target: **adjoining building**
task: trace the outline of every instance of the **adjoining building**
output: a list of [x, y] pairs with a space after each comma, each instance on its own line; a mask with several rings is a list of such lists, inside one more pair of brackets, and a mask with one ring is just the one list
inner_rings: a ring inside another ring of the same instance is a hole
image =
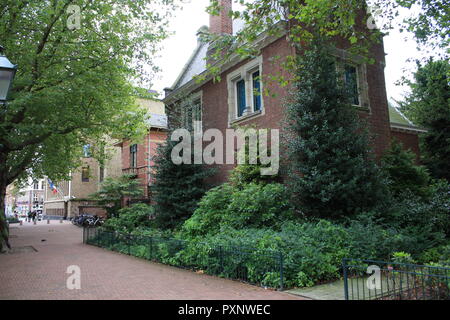
[[151, 202], [151, 196], [150, 187], [154, 181], [153, 173], [154, 167], [154, 160], [157, 153], [157, 149], [160, 144], [165, 142], [167, 135], [167, 117], [165, 113], [165, 106], [160, 100], [138, 99], [140, 104], [146, 108], [150, 117], [147, 123], [148, 127], [147, 133], [140, 143], [135, 143], [128, 140], [121, 141], [115, 145], [121, 148], [121, 161], [122, 173], [129, 175], [139, 180], [141, 186], [144, 192], [142, 198], [136, 199], [125, 199], [124, 205], [128, 205], [132, 202]]

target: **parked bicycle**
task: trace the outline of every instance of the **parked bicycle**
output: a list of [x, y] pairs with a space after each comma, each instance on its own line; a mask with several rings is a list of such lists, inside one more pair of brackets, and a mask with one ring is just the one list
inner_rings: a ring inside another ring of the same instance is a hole
[[97, 227], [101, 226], [104, 222], [103, 218], [96, 215], [84, 214], [79, 215], [79, 216], [72, 218], [72, 224], [76, 225], [80, 227]]

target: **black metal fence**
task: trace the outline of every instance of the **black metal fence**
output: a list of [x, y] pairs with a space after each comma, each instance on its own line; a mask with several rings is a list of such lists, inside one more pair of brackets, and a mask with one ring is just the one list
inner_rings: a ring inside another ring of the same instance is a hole
[[89, 244], [141, 258], [203, 273], [246, 282], [265, 287], [276, 288], [283, 290], [283, 256], [280, 252], [264, 249], [230, 246], [212, 246], [206, 243], [185, 241], [177, 239], [133, 235], [115, 232], [110, 232], [96, 228], [83, 228], [83, 243]]
[[367, 260], [343, 259], [344, 284], [345, 296], [346, 300], [450, 300], [450, 268], [438, 266], [429, 266], [371, 260]]

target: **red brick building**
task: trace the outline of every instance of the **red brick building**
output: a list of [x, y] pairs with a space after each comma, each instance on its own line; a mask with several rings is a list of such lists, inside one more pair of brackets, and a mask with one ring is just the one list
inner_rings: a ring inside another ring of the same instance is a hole
[[[281, 122], [284, 116], [283, 107], [283, 98], [287, 96], [288, 87], [282, 87], [273, 81], [268, 80], [271, 75], [282, 75], [289, 79], [289, 74], [281, 65], [284, 58], [297, 54], [285, 34], [277, 37], [261, 34], [254, 43], [260, 53], [256, 58], [243, 60], [237, 56], [224, 64], [216, 63], [221, 67], [220, 82], [215, 82], [206, 72], [206, 62], [210, 53], [210, 44], [201, 41], [199, 36], [198, 46], [171, 88], [166, 89], [165, 105], [169, 108], [176, 104], [184, 104], [179, 101], [188, 95], [197, 102], [204, 131], [215, 127], [224, 133], [226, 129], [238, 125], [253, 125], [259, 128], [281, 129]], [[389, 145], [393, 135], [414, 151], [418, 152], [418, 131], [412, 124], [403, 125], [391, 124], [387, 98], [384, 72], [385, 66], [385, 54], [382, 41], [373, 45], [370, 51], [375, 63], [371, 64], [365, 63], [361, 56], [350, 55], [346, 50], [351, 46], [345, 41], [338, 41], [336, 51], [333, 53], [346, 76], [353, 76], [356, 80], [354, 103], [361, 117], [367, 118], [371, 132], [375, 135], [374, 152], [379, 158]], [[209, 30], [214, 34], [231, 34], [241, 27], [239, 21], [232, 21], [228, 14], [232, 4], [232, 0], [220, 0], [223, 8], [219, 16], [211, 16]], [[215, 182], [225, 182], [233, 165], [219, 165]], [[264, 87], [270, 90], [271, 95], [255, 94], [255, 91], [263, 92]], [[197, 75], [207, 75], [201, 82], [193, 77]], [[199, 32], [203, 31], [207, 27], [202, 27]]]
[[122, 174], [130, 174], [140, 181], [141, 186], [144, 191], [144, 195], [143, 199], [135, 199], [133, 200], [147, 201], [151, 198], [149, 190], [149, 186], [153, 183], [153, 175], [154, 159], [159, 144], [166, 140], [167, 132], [167, 118], [165, 114], [164, 105], [161, 101], [147, 100], [140, 99], [140, 104], [148, 108], [150, 116], [148, 123], [148, 132], [139, 143], [135, 143], [126, 140], [116, 145], [121, 147]]

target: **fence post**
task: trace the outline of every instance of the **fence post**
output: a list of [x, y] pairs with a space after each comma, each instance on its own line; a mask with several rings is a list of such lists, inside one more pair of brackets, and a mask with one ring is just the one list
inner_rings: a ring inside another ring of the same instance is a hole
[[149, 253], [149, 260], [152, 260], [153, 252], [153, 237], [149, 237], [150, 242]]
[[283, 291], [284, 287], [283, 281], [284, 283], [283, 274], [284, 269], [283, 260], [283, 253], [281, 252], [279, 252], [280, 271], [280, 291]]
[[85, 232], [85, 228], [83, 228], [83, 232], [82, 236], [83, 240], [83, 244], [86, 244]]
[[348, 285], [348, 278], [347, 267], [346, 260], [344, 257], [342, 264], [343, 268], [344, 284], [344, 288], [345, 300], [349, 300]]
[[219, 274], [224, 274], [223, 256], [223, 254], [222, 246], [221, 246], [218, 247], [219, 251], [219, 263], [220, 267], [219, 270], [220, 270]]

